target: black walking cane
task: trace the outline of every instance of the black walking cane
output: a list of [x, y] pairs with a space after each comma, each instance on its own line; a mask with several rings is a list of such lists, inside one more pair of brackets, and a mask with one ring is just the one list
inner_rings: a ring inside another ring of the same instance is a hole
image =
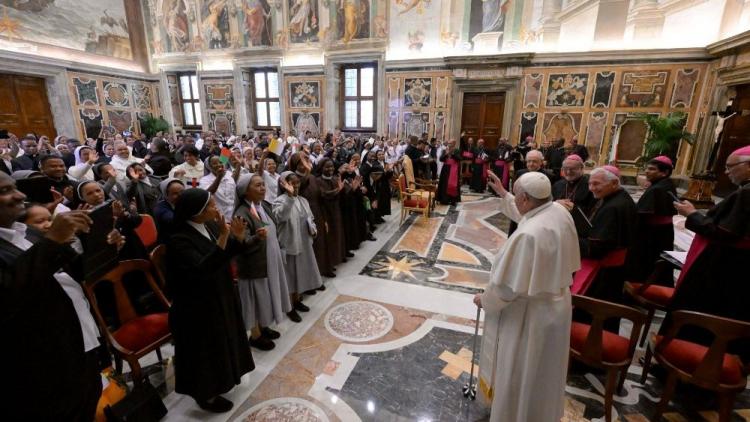
[[473, 373], [475, 365], [474, 363], [476, 355], [477, 340], [478, 336], [479, 324], [481, 309], [480, 307], [477, 307], [477, 313], [476, 317], [475, 330], [473, 339], [473, 343], [471, 363], [470, 378], [469, 383], [464, 385], [463, 389], [463, 393], [464, 397], [470, 398], [472, 400], [476, 400], [476, 388], [477, 388]]

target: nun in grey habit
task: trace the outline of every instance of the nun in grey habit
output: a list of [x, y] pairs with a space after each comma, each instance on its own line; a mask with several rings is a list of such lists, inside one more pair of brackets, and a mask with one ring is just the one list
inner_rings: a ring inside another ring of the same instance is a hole
[[308, 307], [302, 303], [301, 296], [303, 292], [315, 289], [322, 285], [322, 279], [318, 270], [313, 247], [313, 240], [317, 234], [317, 228], [307, 199], [299, 195], [300, 179], [293, 171], [287, 171], [282, 173], [279, 179], [278, 195], [273, 205], [273, 215], [278, 224], [278, 235], [282, 253], [285, 254], [285, 267], [294, 309], [303, 312], [309, 311]]
[[242, 308], [243, 317], [246, 329], [251, 330], [250, 345], [261, 350], [272, 350], [275, 346], [272, 340], [280, 338], [280, 333], [269, 328], [271, 324], [281, 322], [285, 313], [295, 322], [302, 320], [292, 307], [282, 254], [277, 237], [277, 224], [274, 218], [271, 204], [265, 201], [265, 184], [263, 178], [256, 174], [248, 174], [240, 177], [237, 183], [237, 194], [238, 202], [234, 216], [243, 218], [247, 223], [246, 239], [243, 250], [236, 258], [237, 274], [239, 279], [238, 287]]

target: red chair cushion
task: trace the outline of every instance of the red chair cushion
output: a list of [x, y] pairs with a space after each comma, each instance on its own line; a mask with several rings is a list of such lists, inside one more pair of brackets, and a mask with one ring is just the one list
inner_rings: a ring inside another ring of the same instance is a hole
[[[668, 362], [685, 372], [690, 374], [694, 373], [698, 366], [702, 361], [709, 348], [705, 346], [687, 341], [678, 339], [673, 339], [661, 352], [662, 357]], [[742, 363], [738, 356], [734, 355], [726, 354], [724, 356], [720, 379], [721, 384], [733, 384], [744, 383], [744, 377], [742, 371]], [[662, 341], [663, 336], [656, 336], [656, 344]]]
[[[602, 336], [603, 347], [602, 356], [604, 362], [612, 363], [621, 362], [629, 359], [628, 350], [630, 341], [629, 339], [607, 331], [603, 331]], [[576, 322], [572, 322], [571, 329], [571, 338], [570, 347], [578, 352], [582, 351], [585, 345], [591, 326], [587, 324]]]
[[633, 293], [637, 294], [650, 301], [665, 306], [669, 304], [674, 294], [675, 289], [670, 287], [657, 285], [650, 285], [643, 292], [638, 292], [642, 285], [642, 283], [629, 282], [633, 289]]
[[427, 208], [428, 206], [428, 201], [423, 199], [406, 198], [403, 202], [403, 206], [405, 207], [412, 208]]
[[132, 351], [139, 351], [160, 338], [164, 337], [170, 333], [167, 313], [156, 313], [138, 317], [124, 324], [118, 329], [112, 333], [113, 336], [120, 345]]
[[141, 241], [146, 248], [149, 248], [156, 243], [158, 236], [157, 230], [154, 219], [151, 215], [145, 214], [141, 215], [142, 220], [141, 224], [135, 228], [135, 231]]

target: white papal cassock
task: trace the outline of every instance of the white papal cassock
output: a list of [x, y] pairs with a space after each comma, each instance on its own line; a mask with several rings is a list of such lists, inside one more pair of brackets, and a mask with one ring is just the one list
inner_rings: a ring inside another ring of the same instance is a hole
[[570, 288], [573, 273], [580, 268], [580, 257], [576, 230], [570, 213], [561, 205], [551, 202], [535, 208], [521, 217], [513, 201], [513, 195], [509, 193], [500, 200], [501, 211], [519, 223], [518, 227], [495, 258], [490, 277], [490, 284], [480, 299], [486, 314], [480, 361], [480, 389], [485, 399], [492, 402], [491, 422], [558, 422], [563, 414], [565, 385], [568, 360], [571, 316], [571, 303]]

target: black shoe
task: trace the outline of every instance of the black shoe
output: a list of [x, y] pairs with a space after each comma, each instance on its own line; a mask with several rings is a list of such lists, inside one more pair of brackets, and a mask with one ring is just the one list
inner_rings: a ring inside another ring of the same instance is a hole
[[267, 327], [263, 327], [262, 329], [261, 327], [261, 336], [265, 338], [270, 340], [274, 340], [280, 338], [281, 334], [278, 332]]
[[287, 315], [293, 322], [298, 323], [302, 321], [302, 319], [295, 309], [287, 313]]
[[311, 289], [313, 290], [310, 290], [303, 292], [304, 294], [309, 295], [311, 296], [316, 294], [317, 293], [315, 289]]
[[375, 221], [376, 224], [380, 224], [385, 223], [385, 220], [382, 218], [380, 218]]
[[309, 312], [310, 310], [310, 308], [300, 301], [294, 304], [294, 309], [301, 312]]
[[366, 240], [371, 241], [376, 241], [377, 239], [371, 234], [369, 234]]
[[249, 339], [249, 343], [251, 347], [254, 347], [260, 350], [265, 351], [269, 351], [275, 349], [275, 344], [270, 340], [262, 336], [255, 339]]
[[321, 291], [325, 291], [326, 289], [326, 287], [323, 283], [321, 286], [316, 289], [317, 290]]
[[349, 258], [356, 256], [351, 252], [348, 251], [346, 254], [346, 257]]
[[233, 408], [233, 403], [229, 400], [220, 396], [216, 396], [211, 402], [205, 401], [197, 401], [198, 404], [202, 409], [212, 413], [223, 413], [227, 412]]
[[332, 272], [324, 273], [321, 275], [328, 278], [332, 278], [336, 277], [336, 275], [335, 273], [331, 271]]

